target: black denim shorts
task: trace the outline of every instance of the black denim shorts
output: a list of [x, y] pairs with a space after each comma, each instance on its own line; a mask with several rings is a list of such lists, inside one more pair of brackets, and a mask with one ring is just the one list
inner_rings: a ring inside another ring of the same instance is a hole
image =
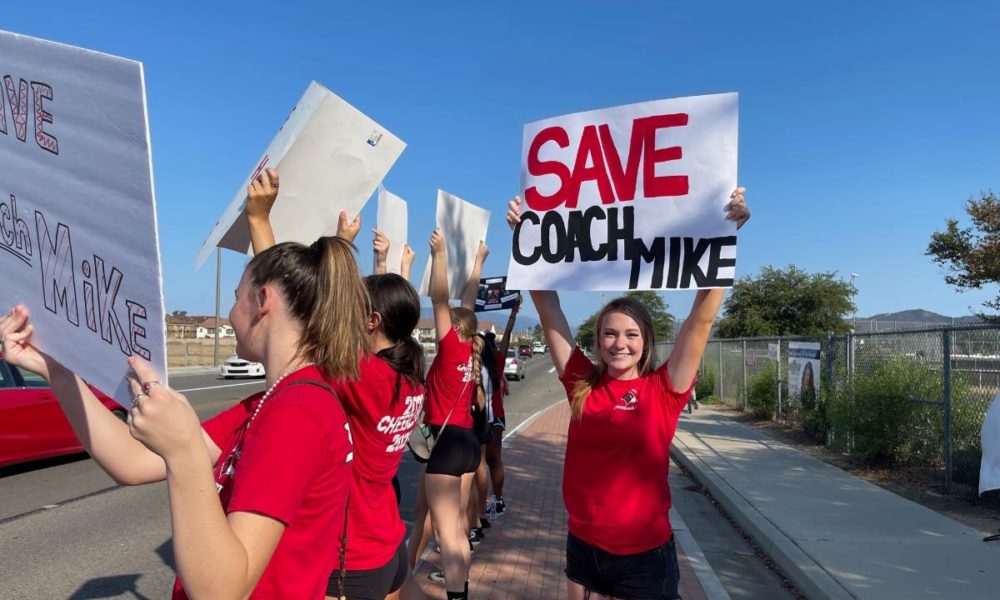
[[[405, 538], [391, 559], [383, 566], [375, 569], [362, 571], [354, 570], [345, 572], [344, 586], [345, 596], [354, 600], [383, 600], [387, 595], [400, 589], [408, 572], [408, 558]], [[326, 596], [339, 597], [339, 570], [335, 569], [328, 581]]]
[[566, 577], [594, 593], [610, 596], [624, 600], [675, 600], [678, 596], [679, 568], [673, 539], [664, 545], [648, 551], [629, 555], [612, 554], [589, 544], [568, 533], [566, 553], [567, 557]]

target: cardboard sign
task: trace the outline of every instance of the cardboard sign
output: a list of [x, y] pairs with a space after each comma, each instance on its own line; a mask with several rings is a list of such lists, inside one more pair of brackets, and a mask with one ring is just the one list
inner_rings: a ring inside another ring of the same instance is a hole
[[735, 274], [736, 224], [725, 219], [724, 208], [737, 184], [737, 93], [646, 102], [543, 120], [524, 126], [521, 179], [522, 221], [514, 230], [508, 274], [510, 285], [521, 289], [608, 290], [731, 288]]
[[1000, 394], [996, 394], [985, 416], [981, 432], [982, 455], [980, 473], [979, 491], [980, 495], [987, 491], [1000, 488]]
[[475, 303], [475, 312], [482, 312], [513, 309], [516, 305], [520, 290], [510, 290], [506, 288], [507, 277], [500, 277], [484, 278], [480, 279], [479, 289]]
[[150, 362], [160, 381], [166, 383], [165, 340], [161, 273], [142, 64], [133, 61], [11, 33], [0, 32], [0, 197], [0, 310], [5, 312], [18, 302], [28, 306], [35, 329], [34, 344], [127, 407], [130, 395], [124, 377], [128, 369], [127, 358], [134, 355]]
[[810, 399], [814, 403], [820, 388], [821, 370], [820, 365], [821, 347], [819, 342], [788, 342], [788, 389], [790, 397], [798, 397], [805, 401]]
[[380, 185], [379, 187], [377, 213], [377, 223], [376, 228], [389, 238], [390, 245], [387, 257], [387, 273], [401, 274], [401, 261], [404, 247], [407, 243], [407, 234], [408, 222], [407, 203], [401, 198], [389, 192]]
[[768, 343], [768, 359], [777, 361], [779, 356], [779, 343]]
[[403, 150], [406, 145], [390, 132], [318, 83], [312, 82], [253, 170], [238, 188], [229, 205], [216, 223], [197, 256], [196, 266], [200, 266], [217, 246], [248, 254], [252, 253], [245, 207], [246, 193], [251, 181], [267, 168], [277, 168], [280, 178], [280, 193], [269, 217], [276, 242], [294, 241], [310, 244], [322, 236], [335, 234], [340, 211], [346, 211], [351, 218], [356, 217]]
[[[446, 244], [449, 292], [449, 298], [456, 299], [461, 298], [474, 264], [480, 240], [485, 242], [489, 222], [490, 212], [461, 199], [442, 190], [438, 190], [436, 221], [436, 227], [441, 230]], [[420, 287], [420, 295], [429, 296], [429, 287], [431, 264], [430, 258], [425, 269]]]

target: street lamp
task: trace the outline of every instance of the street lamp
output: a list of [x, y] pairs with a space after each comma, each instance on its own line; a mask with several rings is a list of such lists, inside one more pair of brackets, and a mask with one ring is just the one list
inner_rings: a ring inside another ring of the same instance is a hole
[[853, 324], [853, 328], [855, 332], [857, 329], [857, 306], [856, 302], [857, 288], [855, 284], [855, 280], [860, 276], [858, 273], [851, 273], [850, 276], [851, 277], [852, 293], [855, 306], [854, 309]]

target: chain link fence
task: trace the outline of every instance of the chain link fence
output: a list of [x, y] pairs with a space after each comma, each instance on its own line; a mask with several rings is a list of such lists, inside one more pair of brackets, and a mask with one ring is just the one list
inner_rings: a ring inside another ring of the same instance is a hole
[[[714, 389], [712, 394], [725, 403], [759, 417], [794, 424], [812, 438], [873, 465], [907, 464], [942, 468], [945, 489], [950, 491], [954, 482], [977, 486], [981, 453], [980, 429], [990, 402], [1000, 390], [1000, 326], [971, 326], [902, 331], [797, 337], [752, 338], [710, 341], [703, 359], [699, 387]], [[818, 372], [807, 377], [816, 386], [807, 385], [801, 359], [794, 360], [789, 378], [789, 344], [799, 342], [819, 344]], [[661, 343], [656, 350], [662, 360], [669, 355], [672, 343]]]

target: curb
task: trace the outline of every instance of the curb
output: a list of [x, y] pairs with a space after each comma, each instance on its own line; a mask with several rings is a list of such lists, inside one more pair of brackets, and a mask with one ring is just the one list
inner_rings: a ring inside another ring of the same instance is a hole
[[687, 559], [688, 563], [698, 580], [708, 600], [732, 600], [730, 596], [719, 579], [700, 547], [676, 508], [672, 507], [669, 517], [673, 535]]
[[762, 514], [723, 478], [716, 474], [712, 468], [698, 457], [691, 447], [676, 435], [669, 451], [671, 456], [694, 476], [697, 481], [708, 490], [712, 498], [719, 503], [727, 515], [757, 543], [761, 550], [771, 558], [779, 569], [811, 600], [829, 599], [834, 600], [855, 600], [853, 596], [819, 564], [773, 523]]

